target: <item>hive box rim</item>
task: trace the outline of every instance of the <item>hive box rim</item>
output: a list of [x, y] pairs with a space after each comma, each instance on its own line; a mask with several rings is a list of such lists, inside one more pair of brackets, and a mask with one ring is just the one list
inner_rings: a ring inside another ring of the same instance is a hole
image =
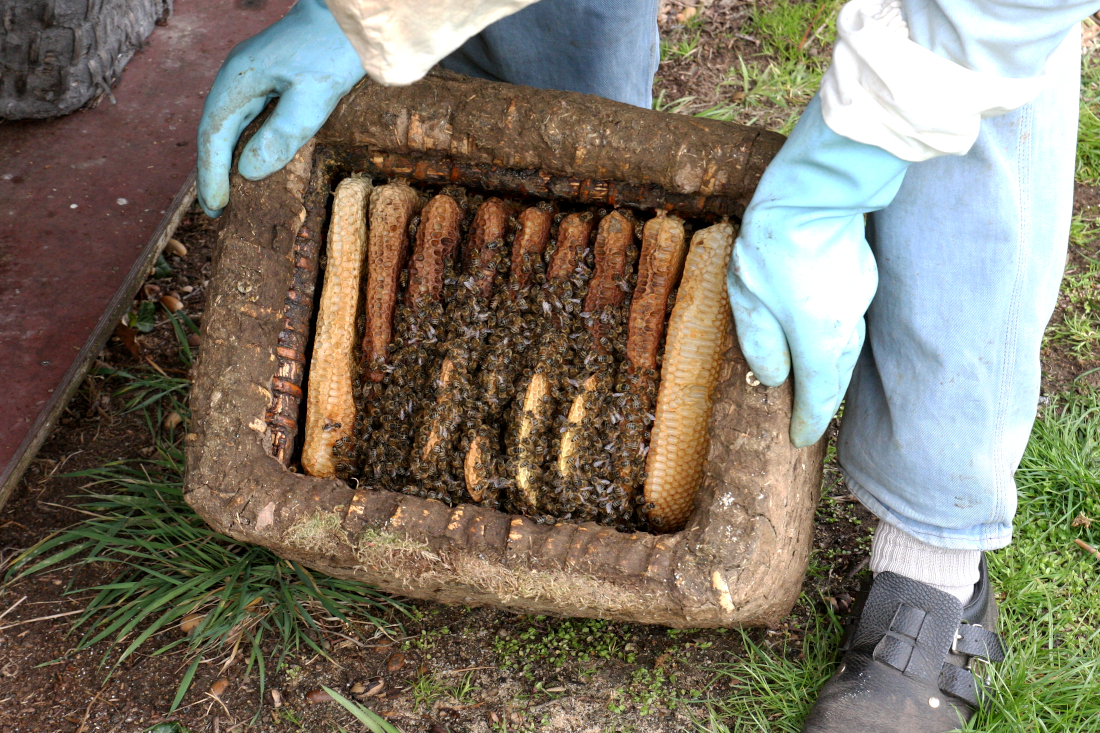
[[[754, 383], [732, 337], [726, 339], [704, 482], [686, 529], [674, 534], [623, 533], [593, 524], [544, 525], [477, 506], [455, 506], [389, 492], [359, 491], [341, 481], [294, 474], [272, 455], [272, 430], [268, 417], [279, 360], [278, 344], [295, 270], [295, 243], [309, 226], [306, 203], [322, 149], [353, 162], [393, 157], [427, 166], [459, 164], [506, 171], [527, 171], [578, 182], [574, 190], [605, 190], [589, 182], [618, 182], [699, 202], [698, 215], [742, 207], [781, 140], [767, 132], [639, 109], [584, 95], [543, 91], [438, 74], [408, 88], [384, 89], [365, 82], [344, 100], [326, 126], [284, 170], [256, 183], [233, 174], [231, 200], [216, 247], [192, 400], [193, 431], [186, 436], [185, 499], [212, 527], [238, 540], [268, 547], [279, 555], [337, 577], [360, 580], [401, 595], [449, 603], [486, 604], [517, 611], [696, 627], [775, 624], [796, 601], [808, 558], [825, 445], [796, 450], [787, 438], [792, 396], [790, 383], [774, 389]], [[547, 124], [576, 125], [558, 137], [543, 159], [524, 159], [509, 141], [548, 138]], [[593, 166], [574, 144], [572, 164], [558, 148], [576, 143], [569, 135], [600, 138], [599, 155], [613, 158]], [[542, 119], [528, 113], [496, 128], [463, 110], [473, 93], [483, 113], [508, 117], [508, 110], [542, 110]], [[737, 175], [707, 173], [723, 155]], [[641, 157], [672, 160], [671, 166], [637, 164]], [[678, 160], [702, 175], [683, 175]], [[714, 140], [737, 139], [724, 150]]]

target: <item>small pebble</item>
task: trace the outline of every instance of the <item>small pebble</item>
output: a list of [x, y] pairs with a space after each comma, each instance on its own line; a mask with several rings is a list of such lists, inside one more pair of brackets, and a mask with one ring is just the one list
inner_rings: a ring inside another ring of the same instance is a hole
[[188, 335], [187, 340], [188, 345], [192, 348], [198, 348], [201, 344], [201, 337], [197, 334], [192, 333]]
[[186, 285], [181, 288], [181, 292], [186, 293], [184, 294], [189, 294], [194, 291], [194, 287], [190, 285]]
[[187, 256], [187, 249], [185, 245], [175, 238], [170, 238], [165, 247], [165, 252], [171, 255], [182, 257]]

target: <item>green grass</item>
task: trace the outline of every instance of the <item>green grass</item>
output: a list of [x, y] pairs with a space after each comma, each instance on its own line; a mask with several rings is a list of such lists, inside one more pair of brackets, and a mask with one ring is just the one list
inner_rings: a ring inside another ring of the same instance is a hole
[[697, 116], [735, 122], [746, 125], [764, 125], [788, 135], [805, 107], [816, 91], [824, 69], [815, 64], [797, 60], [787, 60], [764, 63], [748, 61], [740, 56], [738, 64], [730, 69], [723, 84], [731, 94], [739, 92], [743, 95], [737, 102], [717, 105], [696, 113]]
[[1095, 52], [1085, 58], [1082, 67], [1080, 114], [1078, 136], [1076, 179], [1084, 183], [1095, 186], [1100, 185], [1100, 117], [1098, 113], [1100, 109], [1100, 53]]
[[493, 643], [502, 668], [518, 668], [527, 671], [535, 661], [559, 668], [570, 662], [584, 664], [602, 659], [614, 659], [633, 664], [636, 656], [632, 633], [625, 626], [604, 620], [592, 619], [553, 619], [541, 616], [528, 617], [528, 627], [498, 638]]
[[[1091, 258], [1079, 251], [1084, 260], [1084, 264], [1071, 264], [1066, 270], [1061, 287], [1061, 292], [1065, 305], [1061, 318], [1048, 326], [1046, 336], [1048, 340], [1059, 341], [1080, 360], [1085, 361], [1100, 358], [1100, 260]], [[1078, 216], [1071, 221], [1070, 242], [1081, 250], [1095, 238], [1098, 230], [1094, 221]]]
[[[120, 460], [67, 476], [86, 479], [87, 500], [77, 508], [88, 518], [46, 538], [15, 558], [5, 583], [47, 571], [70, 574], [69, 594], [93, 595], [72, 629], [81, 634], [72, 652], [105, 643], [103, 662], [112, 670], [149, 642], [156, 646], [150, 655], [183, 654], [185, 670], [171, 708], [179, 707], [202, 661], [246, 659], [246, 675], [256, 668], [262, 698], [272, 656], [278, 670], [286, 654], [304, 648], [326, 656], [327, 635], [368, 636], [394, 625], [383, 618], [406, 608], [364, 584], [320, 576], [261, 547], [244, 544], [211, 530], [183, 500], [183, 455], [176, 442], [186, 431], [188, 412], [183, 402], [189, 383], [151, 370], [111, 370], [109, 375], [124, 382], [114, 395], [128, 400], [126, 410], [144, 410], [148, 431], [156, 438], [157, 455], [147, 460]], [[89, 587], [80, 582], [82, 569], [98, 569], [97, 578], [108, 578]], [[175, 428], [162, 428], [165, 413], [176, 409], [184, 420]], [[179, 628], [185, 617], [198, 624], [187, 634]]]
[[766, 5], [760, 5], [747, 21], [746, 30], [762, 42], [764, 51], [772, 55], [782, 63], [790, 62], [808, 65], [823, 72], [829, 62], [829, 55], [815, 56], [808, 53], [808, 47], [816, 41], [826, 47], [830, 46], [835, 38], [835, 21], [843, 0], [827, 0], [823, 2], [799, 2], [795, 0], [778, 0]]
[[[1016, 476], [1020, 499], [1014, 542], [1009, 548], [992, 556], [991, 568], [995, 585], [1003, 594], [1001, 632], [1010, 645], [1010, 656], [1002, 668], [996, 686], [1001, 700], [991, 715], [979, 717], [973, 729], [985, 731], [1100, 731], [1100, 630], [1100, 606], [1097, 589], [1100, 578], [1100, 562], [1080, 550], [1073, 541], [1076, 537], [1094, 545], [1100, 544], [1100, 393], [1094, 391], [1061, 399], [1044, 410], [1033, 430], [1031, 440]], [[1098, 520], [1090, 527], [1073, 520], [1081, 515]]]
[[[989, 712], [977, 715], [966, 730], [988, 733], [1100, 731], [1100, 607], [1100, 562], [1074, 545], [1075, 537], [1100, 546], [1100, 392], [1090, 391], [1057, 399], [1039, 415], [1016, 477], [1020, 500], [1013, 545], [990, 555], [991, 574], [1001, 602], [1001, 632], [1009, 649], [1008, 660], [995, 668], [996, 703]], [[716, 682], [729, 682], [732, 692], [708, 699], [710, 715], [697, 722], [697, 730], [715, 733], [770, 731], [796, 733], [819, 688], [833, 671], [840, 629], [828, 614], [814, 609], [809, 630], [801, 646], [802, 660], [792, 660], [788, 648], [766, 649], [744, 633], [745, 656], [716, 670]]]
[[[816, 613], [810, 620], [810, 626], [800, 648], [802, 661], [793, 660], [786, 646], [769, 649], [754, 641], [749, 632], [741, 632], [745, 654], [735, 661], [717, 666], [715, 682], [727, 685], [732, 689], [729, 693], [706, 700], [709, 710], [706, 720], [696, 721], [697, 730], [713, 733], [770, 732], [798, 733], [819, 688], [832, 673], [835, 650], [841, 635], [840, 623], [826, 613]], [[805, 596], [800, 603], [811, 604]]]

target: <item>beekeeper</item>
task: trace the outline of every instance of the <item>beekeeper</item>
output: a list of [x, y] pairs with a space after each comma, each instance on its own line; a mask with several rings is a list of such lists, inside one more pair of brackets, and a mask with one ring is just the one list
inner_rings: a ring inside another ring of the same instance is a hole
[[[1009, 544], [1016, 501], [1013, 477], [1034, 420], [1040, 382], [1039, 348], [1064, 268], [1072, 201], [1079, 79], [1079, 21], [1100, 7], [1098, 0], [852, 0], [840, 12], [832, 66], [791, 135], [765, 173], [747, 210], [729, 268], [728, 286], [739, 342], [750, 366], [764, 384], [778, 386], [793, 372], [796, 398], [790, 438], [800, 447], [817, 442], [846, 395], [838, 455], [852, 492], [881, 519], [871, 548], [874, 582], [842, 661], [805, 722], [805, 731], [939, 732], [954, 729], [983, 702], [973, 674], [1003, 658], [983, 553]], [[281, 97], [273, 113], [243, 149], [238, 169], [245, 178], [260, 179], [284, 166], [364, 73], [384, 84], [414, 83], [435, 63], [465, 74], [531, 86], [585, 92], [648, 108], [659, 55], [656, 0], [328, 0], [300, 0], [282, 20], [233, 49], [209, 92], [199, 130], [199, 201], [211, 216], [227, 205], [232, 150], [241, 131], [273, 97]]]

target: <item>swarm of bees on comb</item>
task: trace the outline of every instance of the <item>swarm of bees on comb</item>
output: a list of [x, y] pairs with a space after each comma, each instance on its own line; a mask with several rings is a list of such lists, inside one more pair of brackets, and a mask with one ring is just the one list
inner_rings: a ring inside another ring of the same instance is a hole
[[709, 421], [723, 342], [731, 326], [724, 278], [734, 239], [733, 225], [723, 222], [694, 231], [677, 216], [660, 211], [646, 218], [625, 208], [560, 210], [548, 201], [526, 204], [446, 186], [430, 195], [399, 180], [375, 187], [368, 178], [351, 176], [335, 189], [315, 339], [308, 380], [302, 466], [307, 473], [358, 482], [358, 486], [396, 491], [455, 504], [474, 503], [542, 521], [592, 521], [626, 530], [675, 531], [688, 519], [703, 474]]

